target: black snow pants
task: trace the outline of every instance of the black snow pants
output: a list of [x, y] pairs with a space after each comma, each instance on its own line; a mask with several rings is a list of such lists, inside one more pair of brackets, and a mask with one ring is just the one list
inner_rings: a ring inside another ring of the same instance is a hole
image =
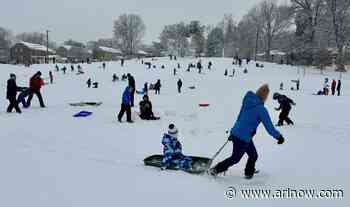
[[41, 107], [43, 108], [45, 107], [42, 96], [40, 92], [41, 91], [36, 91], [30, 90], [29, 92], [29, 96], [27, 102], [27, 107], [30, 107], [31, 103], [31, 101], [33, 97], [34, 94], [37, 96]]
[[285, 120], [289, 126], [291, 123], [293, 126], [294, 122], [289, 118], [289, 114], [291, 109], [282, 109], [282, 110], [279, 116], [279, 120], [277, 125], [280, 126], [282, 126], [284, 123]]
[[127, 118], [127, 122], [131, 122], [132, 121], [131, 118], [131, 106], [126, 104], [122, 104], [121, 107], [120, 111], [118, 115], [118, 121], [121, 122], [121, 120], [125, 112], [126, 112]]
[[12, 111], [14, 107], [17, 113], [21, 113], [21, 111], [18, 105], [18, 103], [16, 99], [16, 97], [11, 97], [7, 100], [9, 100], [9, 105], [7, 109], [7, 112], [9, 113], [13, 112]]
[[258, 158], [258, 155], [254, 144], [253, 141], [252, 141], [248, 143], [243, 141], [238, 138], [235, 137], [233, 140], [233, 149], [231, 157], [230, 157], [219, 163], [215, 166], [215, 169], [217, 173], [221, 173], [227, 171], [229, 167], [233, 166], [233, 165], [238, 163], [244, 155], [246, 152], [248, 156], [248, 158], [245, 169], [245, 175], [250, 176], [254, 174], [255, 170], [255, 164]]

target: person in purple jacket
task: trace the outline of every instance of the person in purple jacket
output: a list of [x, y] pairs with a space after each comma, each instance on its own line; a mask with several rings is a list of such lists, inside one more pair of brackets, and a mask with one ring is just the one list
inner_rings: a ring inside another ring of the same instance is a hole
[[236, 122], [231, 130], [230, 135], [228, 139], [233, 142], [233, 151], [231, 157], [230, 157], [219, 163], [213, 168], [208, 171], [209, 174], [215, 176], [219, 174], [228, 170], [228, 168], [239, 162], [246, 152], [248, 156], [248, 160], [245, 169], [245, 178], [249, 179], [253, 178], [255, 172], [257, 172], [255, 168], [255, 164], [258, 158], [258, 156], [253, 140], [252, 140], [261, 121], [269, 134], [276, 139], [278, 144], [284, 144], [284, 139], [280, 132], [276, 130], [272, 123], [271, 119], [267, 110], [264, 105], [264, 104], [268, 97], [269, 93], [269, 88], [267, 84], [266, 85], [261, 86], [256, 93], [250, 91], [245, 95], [241, 109]]

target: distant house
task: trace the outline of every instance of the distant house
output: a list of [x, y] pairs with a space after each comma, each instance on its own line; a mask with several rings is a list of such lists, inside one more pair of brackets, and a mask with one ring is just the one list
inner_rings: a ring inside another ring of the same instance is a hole
[[[284, 64], [287, 63], [287, 53], [281, 51], [275, 50], [271, 50], [270, 52], [271, 60], [272, 62], [280, 64]], [[265, 61], [266, 59], [266, 53], [260, 53], [258, 54], [257, 55], [257, 60], [261, 61]]]
[[62, 45], [64, 46], [60, 46], [57, 50], [57, 54], [61, 57], [69, 62], [73, 62], [74, 63], [79, 62], [86, 61], [91, 58], [92, 58], [92, 51], [87, 49], [88, 48], [74, 46], [68, 45]]
[[123, 54], [120, 50], [113, 48], [101, 46], [95, 48], [93, 52], [94, 53], [94, 57], [99, 60], [104, 61], [116, 60], [120, 59], [123, 55]]
[[19, 64], [36, 64], [45, 63], [46, 61], [45, 60], [47, 54], [49, 59], [48, 61], [50, 62], [54, 62], [56, 58], [55, 54], [57, 53], [54, 50], [50, 49], [47, 50], [46, 46], [25, 42], [22, 41], [14, 45], [10, 50], [10, 57], [12, 61], [14, 61]]
[[142, 50], [138, 50], [135, 55], [139, 58], [150, 57], [152, 57], [152, 54], [144, 51]]

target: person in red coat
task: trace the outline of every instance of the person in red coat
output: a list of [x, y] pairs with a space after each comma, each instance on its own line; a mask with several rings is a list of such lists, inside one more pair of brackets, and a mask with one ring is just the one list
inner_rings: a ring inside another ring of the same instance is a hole
[[335, 80], [333, 79], [331, 86], [332, 95], [334, 96], [335, 95], [336, 87], [337, 84]]
[[41, 87], [44, 85], [44, 82], [40, 75], [42, 75], [40, 71], [39, 71], [31, 77], [30, 81], [29, 92], [29, 96], [27, 102], [27, 107], [30, 107], [32, 98], [33, 98], [34, 93], [37, 96], [41, 107], [43, 108], [45, 107], [42, 96], [40, 92]]

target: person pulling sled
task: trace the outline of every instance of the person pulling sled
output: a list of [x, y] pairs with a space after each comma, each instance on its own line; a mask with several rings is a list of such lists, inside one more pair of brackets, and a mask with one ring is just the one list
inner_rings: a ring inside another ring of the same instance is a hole
[[264, 105], [268, 97], [269, 93], [269, 89], [268, 85], [262, 85], [256, 93], [250, 91], [245, 95], [241, 109], [236, 122], [230, 132], [229, 141], [232, 141], [233, 145], [233, 151], [231, 156], [223, 161], [219, 163], [214, 167], [208, 170], [208, 173], [213, 176], [215, 176], [228, 170], [228, 168], [239, 162], [245, 153], [248, 155], [248, 160], [246, 164], [245, 171], [245, 178], [249, 179], [253, 178], [254, 174], [257, 172], [255, 168], [255, 164], [258, 158], [258, 154], [254, 145], [253, 138], [260, 123], [262, 122], [266, 129], [269, 134], [278, 141], [277, 144], [284, 144], [284, 139], [280, 132], [276, 130], [272, 123], [271, 119], [267, 110]]

